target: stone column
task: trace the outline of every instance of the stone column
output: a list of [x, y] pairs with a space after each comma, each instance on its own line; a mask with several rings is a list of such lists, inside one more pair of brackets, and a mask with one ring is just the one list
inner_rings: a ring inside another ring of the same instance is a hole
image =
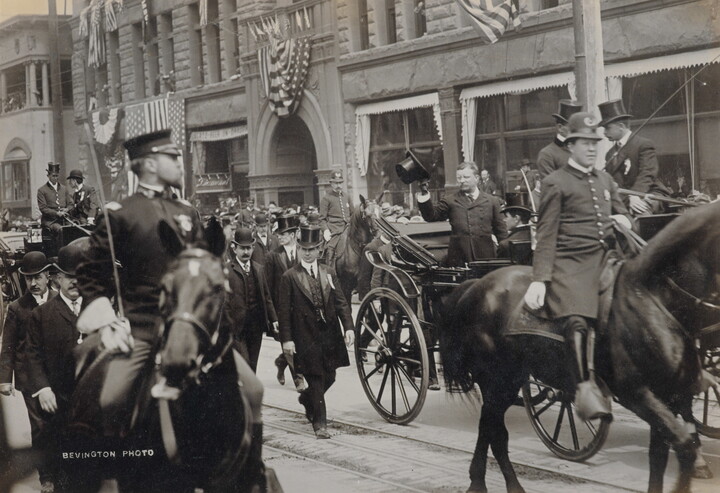
[[50, 106], [49, 76], [48, 78], [48, 63], [43, 61], [41, 62], [42, 80], [42, 94], [41, 92], [42, 104], [44, 106]]
[[29, 78], [27, 82], [29, 94], [28, 103], [29, 101], [29, 106], [37, 106], [37, 102], [36, 91], [37, 87], [36, 82], [36, 63], [32, 60], [29, 64]]
[[462, 154], [462, 125], [461, 106], [459, 98], [460, 90], [451, 87], [439, 89], [439, 100], [441, 111], [441, 119], [443, 131], [443, 152], [445, 176], [445, 188], [446, 194], [457, 189], [456, 176], [457, 166], [463, 161]]
[[25, 103], [26, 107], [29, 103], [30, 99], [30, 87], [31, 89], [30, 80], [30, 62], [25, 62], [25, 87], [26, 91], [25, 96]]
[[[5, 71], [0, 71], [0, 102], [4, 102], [7, 98], [7, 86], [6, 75]], [[3, 106], [4, 105], [0, 104], [0, 112], [4, 111], [3, 110]]]

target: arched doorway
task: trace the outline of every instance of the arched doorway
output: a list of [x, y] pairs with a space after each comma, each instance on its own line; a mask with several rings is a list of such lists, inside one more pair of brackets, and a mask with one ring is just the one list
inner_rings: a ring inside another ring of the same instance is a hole
[[311, 132], [303, 120], [297, 114], [280, 120], [274, 129], [269, 150], [270, 173], [277, 175], [284, 175], [285, 179], [277, 184], [277, 203], [281, 206], [306, 203], [313, 204], [319, 204], [319, 197], [314, 170], [317, 170], [317, 156], [315, 146]]

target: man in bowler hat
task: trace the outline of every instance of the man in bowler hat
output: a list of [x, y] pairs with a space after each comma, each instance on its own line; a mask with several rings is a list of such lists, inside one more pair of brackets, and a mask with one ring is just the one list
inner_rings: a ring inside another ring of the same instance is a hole
[[77, 222], [81, 224], [94, 224], [95, 219], [101, 207], [98, 197], [97, 191], [92, 187], [88, 186], [84, 183], [84, 176], [81, 170], [71, 170], [67, 178], [67, 180], [73, 199], [73, 205], [69, 212], [70, 217]]
[[342, 171], [337, 170], [332, 172], [329, 182], [330, 182], [331, 190], [327, 192], [321, 200], [319, 208], [320, 223], [326, 243], [325, 254], [325, 264], [335, 269], [336, 248], [342, 233], [348, 227], [353, 209], [343, 190], [343, 185], [344, 181]]
[[[570, 116], [566, 144], [571, 154], [567, 164], [544, 178], [539, 214], [532, 279], [524, 298], [529, 308], [536, 310], [546, 305], [551, 316], [563, 325], [566, 348], [566, 361], [568, 373], [577, 389], [576, 398], [582, 389], [591, 389], [596, 395], [600, 394], [585, 365], [585, 344], [583, 340], [598, 317], [599, 279], [607, 257], [615, 243], [613, 220], [630, 227], [627, 211], [617, 191], [617, 185], [607, 173], [595, 169], [597, 144], [602, 138], [597, 132], [598, 121], [592, 113], [580, 112]], [[583, 420], [598, 418], [609, 414], [609, 405], [602, 405], [600, 401], [576, 399], [578, 413]]]
[[[22, 393], [28, 414], [30, 424], [33, 449], [40, 451], [43, 418], [39, 402], [32, 394], [29, 378], [29, 371], [27, 361], [27, 332], [31, 322], [32, 310], [48, 301], [51, 296], [49, 286], [49, 270], [51, 266], [43, 252], [29, 252], [23, 257], [19, 271], [24, 277], [27, 290], [22, 296], [8, 305], [2, 337], [2, 349], [0, 353], [0, 394], [11, 396], [16, 388]], [[45, 465], [41, 464], [38, 469], [42, 490], [45, 492], [49, 490], [53, 479], [52, 474]]]
[[231, 289], [231, 293], [226, 301], [227, 311], [232, 319], [235, 344], [236, 349], [247, 359], [252, 371], [256, 372], [258, 359], [261, 346], [263, 333], [273, 333], [277, 331], [277, 315], [272, 301], [263, 266], [257, 262], [250, 260], [257, 244], [252, 231], [248, 228], [238, 228], [231, 243], [231, 248], [234, 254], [230, 264], [228, 279]]
[[553, 141], [541, 149], [537, 158], [537, 169], [542, 180], [554, 171], [566, 165], [570, 156], [570, 153], [565, 146], [565, 140], [569, 132], [568, 121], [569, 117], [578, 112], [582, 111], [582, 104], [571, 100], [563, 99], [558, 101], [558, 112], [552, 115], [555, 121], [556, 135]]
[[69, 209], [74, 205], [73, 200], [66, 187], [59, 182], [60, 164], [52, 162], [48, 164], [47, 175], [49, 180], [39, 188], [37, 192], [37, 202], [41, 215], [41, 225], [50, 231], [57, 238], [63, 225], [63, 220], [68, 214]]
[[[288, 359], [292, 358], [308, 383], [308, 388], [300, 394], [299, 402], [304, 406], [308, 420], [312, 423], [317, 438], [322, 439], [330, 438], [327, 426], [325, 394], [335, 381], [337, 367], [350, 366], [345, 344], [350, 345], [354, 342], [354, 332], [350, 307], [342, 292], [337, 276], [332, 268], [318, 263], [322, 241], [321, 228], [310, 226], [300, 228], [300, 262], [286, 272], [281, 279], [279, 298], [284, 301], [279, 307], [280, 337], [284, 353]], [[346, 334], [343, 342], [343, 328]]]
[[46, 455], [45, 461], [50, 471], [55, 491], [65, 491], [65, 476], [62, 471], [60, 455], [60, 434], [74, 387], [75, 367], [73, 355], [73, 349], [82, 342], [82, 337], [75, 327], [82, 302], [76, 276], [76, 270], [83, 257], [82, 247], [76, 241], [60, 249], [58, 254], [56, 279], [61, 289], [58, 294], [33, 310], [30, 324], [28, 328], [27, 359], [30, 380], [28, 392], [38, 401], [42, 423], [38, 438], [41, 447]]
[[[529, 222], [533, 213], [527, 205], [529, 201], [529, 194], [526, 192], [515, 192], [506, 194], [506, 205], [502, 210], [508, 229], [508, 237], [498, 243], [498, 258], [510, 258], [510, 246], [511, 242], [531, 242], [531, 231]], [[523, 258], [514, 259], [524, 265], [529, 265], [531, 258], [531, 249], [529, 255]]]
[[[668, 195], [667, 190], [657, 179], [659, 168], [655, 147], [651, 140], [632, 133], [629, 127], [629, 119], [633, 116], [627, 113], [622, 100], [618, 99], [605, 102], [599, 105], [602, 120], [599, 125], [604, 127], [606, 137], [615, 144], [607, 151], [605, 171], [609, 173], [620, 187], [638, 192]], [[653, 201], [637, 196], [629, 195], [626, 200], [626, 204], [634, 215], [643, 215], [662, 212], [662, 204], [657, 201]]]
[[446, 262], [448, 266], [463, 266], [465, 263], [481, 259], [497, 257], [492, 237], [493, 233], [499, 242], [507, 238], [507, 227], [500, 211], [501, 207], [499, 201], [494, 197], [481, 191], [478, 187], [480, 175], [477, 165], [472, 162], [464, 162], [457, 168], [457, 181], [461, 189], [451, 196], [441, 199], [438, 204], [433, 204], [429, 192], [423, 191], [416, 195], [419, 208], [424, 220], [429, 222], [450, 220], [451, 233]]

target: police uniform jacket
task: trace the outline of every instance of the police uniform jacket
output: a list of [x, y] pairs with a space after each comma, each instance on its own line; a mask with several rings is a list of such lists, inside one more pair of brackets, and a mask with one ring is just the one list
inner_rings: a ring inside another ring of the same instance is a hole
[[0, 353], [0, 383], [12, 383], [14, 374], [16, 389], [22, 391], [29, 390], [28, 379], [28, 372], [26, 360], [27, 344], [27, 329], [31, 322], [31, 314], [33, 309], [38, 306], [36, 298], [28, 291], [19, 298], [8, 305], [6, 318], [2, 335], [2, 349]]
[[254, 227], [255, 223], [255, 214], [260, 211], [255, 209], [250, 210], [243, 208], [237, 215], [237, 221], [240, 227], [245, 227], [250, 228]]
[[429, 222], [449, 220], [451, 225], [451, 234], [448, 247], [447, 266], [461, 266], [468, 262], [486, 258], [495, 258], [496, 254], [491, 235], [495, 234], [499, 242], [507, 237], [507, 227], [502, 215], [499, 201], [494, 197], [480, 191], [479, 195], [475, 201], [460, 191], [448, 198], [444, 198], [435, 206], [431, 200], [417, 204], [420, 210], [424, 220]]
[[320, 219], [320, 225], [323, 230], [329, 229], [331, 234], [334, 235], [342, 233], [345, 229], [350, 220], [353, 209], [347, 198], [345, 193], [338, 193], [330, 189], [321, 200], [318, 211]]
[[605, 169], [615, 180], [619, 187], [645, 193], [664, 188], [657, 184], [657, 176], [659, 168], [655, 147], [651, 140], [637, 135], [631, 135], [629, 141], [616, 152], [616, 147], [611, 148], [606, 154], [606, 165]]
[[293, 261], [291, 262], [284, 247], [281, 245], [269, 253], [266, 260], [265, 271], [273, 302], [275, 307], [279, 309], [281, 302], [279, 291], [281, 279], [284, 273], [299, 262], [298, 255], [300, 249], [296, 245], [296, 252]]
[[[226, 303], [226, 309], [232, 321], [235, 341], [243, 340], [245, 328], [251, 327], [259, 332], [267, 332], [269, 324], [277, 321], [277, 315], [271, 297], [263, 266], [256, 262], [250, 261], [251, 277], [246, 274], [236, 259], [230, 265], [230, 272], [228, 278], [232, 294], [228, 296]], [[251, 315], [248, 304], [248, 287], [245, 280], [253, 280], [256, 299], [256, 305], [259, 311], [253, 315], [260, 317], [256, 320], [248, 320], [247, 317]]]
[[562, 142], [556, 137], [553, 142], [542, 148], [538, 154], [537, 161], [537, 167], [541, 180], [556, 170], [559, 169], [565, 165], [570, 157], [570, 153]]
[[[156, 338], [160, 320], [159, 303], [161, 279], [167, 271], [173, 257], [163, 248], [158, 231], [159, 221], [164, 220], [181, 234], [186, 243], [204, 245], [203, 228], [196, 210], [186, 202], [170, 198], [154, 197], [149, 193], [137, 193], [120, 202], [108, 204], [106, 208], [111, 225], [116, 257], [122, 266], [120, 272], [122, 295], [125, 316], [129, 319], [133, 337], [152, 343]], [[107, 228], [104, 219], [100, 221], [90, 237], [90, 246], [85, 260], [78, 268], [78, 281], [85, 305], [100, 297], [113, 298], [115, 291]]]
[[76, 192], [69, 192], [72, 196], [74, 207], [73, 207], [71, 216], [82, 223], [87, 223], [87, 219], [90, 217], [95, 218], [100, 208], [97, 191], [93, 187], [83, 186], [83, 188]]
[[59, 217], [58, 212], [60, 208], [71, 208], [74, 204], [72, 197], [65, 186], [59, 183], [57, 185], [57, 191], [47, 182], [37, 190], [37, 202], [41, 215], [41, 222], [42, 226], [46, 226], [57, 221]]
[[252, 261], [264, 266], [266, 263], [268, 254], [279, 246], [279, 241], [276, 235], [272, 234], [268, 234], [266, 238], [267, 244], [264, 244], [257, 233], [253, 233], [253, 236], [256, 240], [255, 246], [251, 258]]
[[279, 295], [283, 301], [278, 308], [280, 338], [281, 342], [294, 341], [296, 349], [296, 369], [298, 373], [310, 375], [322, 375], [339, 367], [350, 365], [341, 327], [346, 331], [353, 329], [350, 307], [343, 294], [335, 270], [318, 263], [318, 278], [321, 288], [324, 322], [318, 320], [310, 284], [310, 277], [300, 262], [284, 274], [281, 280]]
[[624, 214], [628, 213], [617, 192], [617, 185], [606, 172], [593, 170], [587, 173], [567, 165], [547, 176], [542, 183], [542, 194], [536, 238], [537, 243], [533, 260], [533, 280], [547, 283], [546, 305], [554, 318], [578, 315], [593, 319], [597, 317], [598, 306], [599, 278], [606, 253], [614, 241], [612, 214]]
[[498, 247], [498, 252], [497, 256], [500, 258], [510, 258], [510, 243], [513, 241], [531, 241], [530, 225], [520, 225], [510, 230], [509, 235], [506, 239], [499, 242]]
[[77, 318], [59, 294], [33, 310], [28, 331], [27, 364], [29, 372], [29, 392], [33, 394], [46, 387], [50, 387], [55, 394], [59, 401], [67, 402], [74, 387], [74, 377], [75, 367], [73, 355], [73, 351], [78, 345], [80, 334], [75, 327]]

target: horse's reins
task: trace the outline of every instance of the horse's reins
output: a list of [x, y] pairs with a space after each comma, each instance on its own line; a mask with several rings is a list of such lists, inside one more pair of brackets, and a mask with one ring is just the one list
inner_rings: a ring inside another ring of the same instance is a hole
[[[720, 305], [715, 304], [706, 300], [712, 298], [699, 298], [686, 290], [677, 284], [673, 279], [666, 275], [664, 278], [667, 284], [673, 289], [677, 291], [686, 297], [691, 299], [695, 306], [702, 306], [713, 310], [720, 311]], [[717, 293], [714, 293], [713, 298], [717, 298]]]

